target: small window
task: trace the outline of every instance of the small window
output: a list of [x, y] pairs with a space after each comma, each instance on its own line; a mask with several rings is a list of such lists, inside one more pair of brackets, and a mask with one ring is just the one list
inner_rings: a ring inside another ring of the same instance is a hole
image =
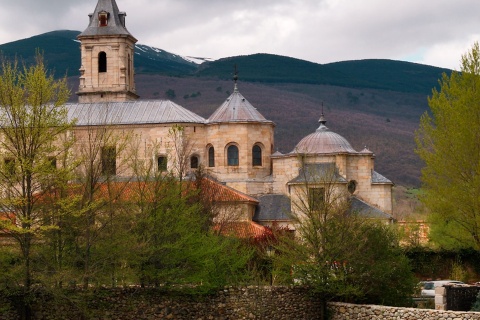
[[6, 176], [11, 176], [15, 175], [16, 171], [16, 162], [14, 158], [5, 158], [4, 161], [4, 171]]
[[325, 197], [325, 189], [323, 188], [309, 188], [308, 192], [309, 200], [309, 204], [310, 210], [315, 211], [319, 211], [324, 207]]
[[57, 167], [57, 159], [54, 157], [49, 157], [48, 160], [48, 162], [50, 166], [52, 169], [56, 169]]
[[101, 159], [102, 171], [101, 171], [103, 175], [115, 175], [116, 173], [116, 148], [114, 147], [103, 147], [101, 151]]
[[157, 159], [157, 165], [158, 171], [164, 172], [162, 171], [167, 171], [167, 157], [165, 156], [159, 156]]
[[211, 167], [215, 167], [215, 154], [214, 147], [212, 146], [208, 148], [208, 166]]
[[239, 164], [239, 152], [238, 147], [234, 145], [230, 145], [227, 150], [227, 158], [228, 166], [238, 166]]
[[355, 180], [350, 180], [348, 183], [347, 187], [350, 194], [352, 194], [356, 191], [357, 183]]
[[107, 57], [106, 53], [102, 51], [102, 52], [99, 53], [98, 60], [98, 69], [99, 73], [102, 73], [107, 72]]
[[252, 165], [255, 166], [262, 166], [262, 150], [260, 146], [259, 145], [255, 145], [252, 149]]
[[100, 27], [104, 27], [108, 25], [108, 13], [104, 11], [103, 11], [99, 13], [99, 25]]
[[190, 159], [190, 167], [193, 169], [197, 169], [199, 165], [199, 158], [196, 156], [192, 156]]

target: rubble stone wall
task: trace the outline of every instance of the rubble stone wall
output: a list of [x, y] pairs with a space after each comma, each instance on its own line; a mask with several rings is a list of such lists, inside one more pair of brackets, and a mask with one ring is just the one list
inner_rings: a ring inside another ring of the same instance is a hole
[[352, 320], [396, 320], [400, 319], [417, 320], [434, 320], [443, 319], [460, 320], [467, 319], [471, 320], [480, 319], [480, 312], [447, 311], [428, 309], [402, 308], [371, 305], [361, 305], [341, 303], [329, 303], [328, 307], [330, 315], [330, 320], [343, 320], [347, 319]]

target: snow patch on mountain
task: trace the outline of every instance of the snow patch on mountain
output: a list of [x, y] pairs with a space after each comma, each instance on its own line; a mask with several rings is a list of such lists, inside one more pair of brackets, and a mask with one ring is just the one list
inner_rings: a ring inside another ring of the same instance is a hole
[[197, 57], [185, 56], [174, 54], [158, 48], [142, 44], [135, 44], [136, 50], [135, 54], [141, 55], [145, 54], [150, 59], [155, 59], [155, 57], [159, 57], [173, 60], [177, 61], [182, 60], [191, 63], [197, 64], [201, 64], [208, 61], [214, 61], [214, 59]]

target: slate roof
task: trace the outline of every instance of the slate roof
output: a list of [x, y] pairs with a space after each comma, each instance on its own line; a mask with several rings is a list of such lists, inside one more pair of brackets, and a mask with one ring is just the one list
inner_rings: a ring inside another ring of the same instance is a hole
[[252, 105], [244, 98], [242, 94], [238, 90], [236, 85], [234, 91], [227, 99], [207, 120], [208, 123], [240, 122], [251, 122], [274, 123], [268, 120]]
[[69, 120], [77, 119], [77, 126], [113, 124], [111, 125], [132, 124], [151, 124], [174, 123], [198, 123], [203, 124], [206, 120], [202, 117], [192, 112], [169, 100], [135, 100], [137, 101], [117, 102], [83, 103], [66, 104]]
[[375, 171], [372, 171], [372, 183], [375, 184], [393, 184], [392, 181]]
[[255, 221], [273, 221], [290, 220], [291, 208], [291, 201], [289, 197], [285, 195], [281, 194], [273, 194], [269, 195], [266, 195], [259, 197], [259, 204], [256, 209], [253, 219]]
[[313, 183], [335, 182], [340, 183], [347, 183], [346, 179], [339, 174], [337, 169], [335, 163], [316, 163], [314, 164], [305, 164], [304, 167], [299, 170], [298, 176], [288, 182], [288, 184]]
[[[122, 35], [131, 37], [136, 40], [128, 31], [125, 26], [125, 19], [126, 13], [120, 12], [117, 5], [115, 0], [98, 0], [96, 8], [93, 14], [89, 14], [90, 18], [89, 26], [78, 37], [100, 36], [117, 35]], [[98, 17], [100, 12], [105, 11], [109, 13], [108, 23], [107, 26], [101, 27], [99, 25], [99, 21]]]
[[386, 219], [393, 220], [393, 217], [389, 214], [384, 212], [377, 208], [372, 206], [360, 199], [354, 196], [353, 195], [350, 199], [350, 204], [351, 208], [350, 210], [357, 213], [362, 216], [369, 218], [382, 219]]
[[299, 142], [291, 153], [295, 154], [299, 153], [306, 154], [319, 154], [352, 153], [357, 153], [346, 139], [340, 135], [331, 131], [322, 123], [318, 129], [313, 133], [305, 137]]

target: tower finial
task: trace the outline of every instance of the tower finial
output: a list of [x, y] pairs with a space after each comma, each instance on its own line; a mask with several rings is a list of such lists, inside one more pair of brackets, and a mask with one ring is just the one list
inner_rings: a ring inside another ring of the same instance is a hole
[[234, 67], [234, 92], [238, 92], [237, 82], [238, 80], [238, 73], [237, 64], [235, 64]]
[[322, 102], [322, 107], [321, 118], [320, 116], [319, 122], [321, 125], [325, 125], [327, 121], [325, 120], [324, 113], [324, 109], [323, 100]]

